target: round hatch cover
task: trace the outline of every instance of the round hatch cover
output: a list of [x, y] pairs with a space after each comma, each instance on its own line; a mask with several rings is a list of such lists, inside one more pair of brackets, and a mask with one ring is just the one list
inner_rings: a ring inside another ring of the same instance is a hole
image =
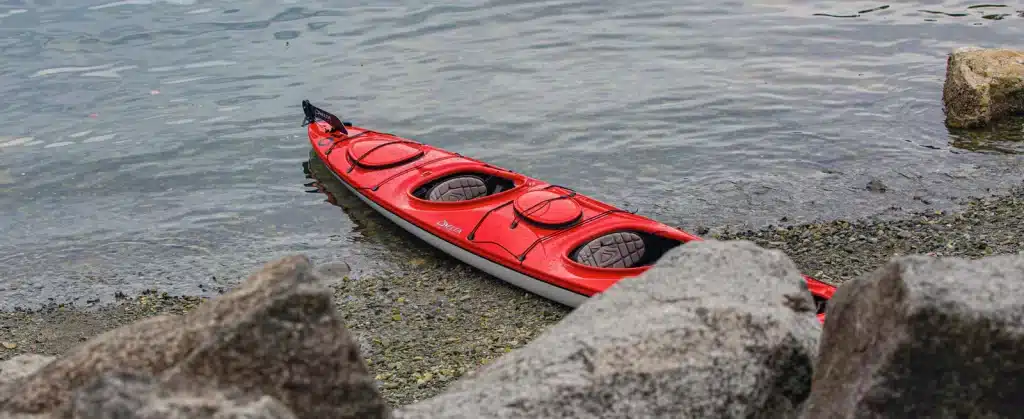
[[517, 215], [537, 224], [552, 228], [561, 228], [574, 224], [582, 215], [582, 210], [580, 206], [570, 195], [547, 190], [537, 190], [525, 193], [516, 199], [513, 205]]
[[384, 168], [407, 163], [421, 157], [424, 153], [416, 143], [403, 140], [387, 139], [364, 139], [356, 142], [348, 148], [349, 158], [355, 163], [361, 166], [371, 168]]

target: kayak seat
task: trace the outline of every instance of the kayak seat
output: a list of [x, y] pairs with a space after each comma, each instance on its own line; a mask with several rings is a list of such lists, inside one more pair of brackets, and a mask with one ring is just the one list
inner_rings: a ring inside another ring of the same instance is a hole
[[477, 176], [467, 175], [450, 178], [438, 183], [431, 188], [427, 193], [428, 200], [433, 201], [462, 201], [474, 199], [488, 194], [485, 182]]
[[512, 179], [499, 175], [470, 171], [455, 173], [432, 180], [415, 188], [411, 193], [413, 197], [424, 200], [439, 202], [447, 201], [452, 202], [471, 200], [495, 194], [515, 188], [516, 184]]
[[603, 268], [628, 268], [637, 266], [641, 261], [645, 252], [645, 243], [642, 237], [632, 232], [615, 232], [597, 238], [582, 246], [578, 252], [576, 258], [578, 262], [585, 265]]

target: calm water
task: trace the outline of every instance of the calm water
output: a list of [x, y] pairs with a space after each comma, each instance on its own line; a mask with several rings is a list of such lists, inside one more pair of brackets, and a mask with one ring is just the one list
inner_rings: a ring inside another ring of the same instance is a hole
[[[464, 1], [436, 7], [425, 1], [298, 1], [0, 0], [0, 211], [0, 309], [57, 301], [110, 300], [116, 290], [131, 294], [148, 287], [195, 295], [231, 285], [257, 265], [286, 253], [305, 252], [317, 260], [346, 259], [357, 273], [389, 268], [381, 254], [409, 245], [387, 235], [369, 237], [354, 218], [305, 190], [301, 164], [309, 154], [298, 104], [306, 98], [357, 123], [435, 144], [558, 183], [683, 227], [790, 222], [885, 213], [894, 205], [905, 209], [948, 204], [951, 198], [1020, 180], [1020, 143], [952, 134], [942, 125], [941, 92], [946, 54], [958, 46], [1019, 47], [1024, 35], [1024, 5], [973, 7], [981, 2], [936, 1], [887, 3], [838, 1], [695, 2], [691, 1]], [[864, 190], [871, 178], [881, 179], [890, 190], [882, 195]], [[1021, 138], [1019, 126], [990, 136]]]

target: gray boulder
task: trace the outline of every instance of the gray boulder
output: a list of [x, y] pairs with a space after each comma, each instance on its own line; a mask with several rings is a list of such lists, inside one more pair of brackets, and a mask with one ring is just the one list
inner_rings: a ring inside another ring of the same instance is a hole
[[0, 411], [11, 413], [45, 413], [59, 408], [85, 385], [109, 373], [124, 371], [153, 376], [165, 382], [190, 382], [201, 388], [237, 390], [249, 397], [272, 396], [300, 417], [364, 418], [389, 417], [390, 410], [377, 390], [358, 349], [358, 344], [346, 328], [333, 306], [333, 294], [311, 271], [311, 262], [303, 256], [291, 256], [269, 263], [228, 294], [206, 302], [187, 314], [153, 317], [108, 332], [91, 339], [33, 373], [0, 386]]
[[8, 360], [0, 362], [0, 385], [6, 382], [12, 381], [31, 374], [35, 372], [56, 358], [52, 356], [33, 354], [22, 354], [14, 357]]
[[969, 128], [978, 127], [1013, 114], [1024, 113], [1024, 52], [1005, 49], [986, 49], [968, 47], [956, 49], [947, 59], [946, 78], [943, 89], [943, 98], [947, 126], [955, 128]]
[[[5, 361], [0, 362], [0, 391], [2, 391], [4, 384], [32, 374], [56, 358], [52, 356], [41, 355], [37, 354], [22, 354], [14, 357]], [[53, 417], [48, 414], [16, 414], [0, 410], [0, 419], [41, 419]]]
[[641, 276], [622, 280], [604, 293], [593, 297], [536, 340], [453, 384], [443, 395], [396, 410], [397, 418], [701, 417], [796, 417], [811, 388], [812, 365], [821, 326], [815, 316], [813, 301], [795, 264], [781, 252], [763, 249], [750, 242], [705, 241], [683, 245], [665, 255], [653, 268]]
[[69, 398], [74, 389], [104, 372], [116, 369], [138, 370], [155, 373], [167, 368], [188, 351], [189, 341], [193, 338], [187, 329], [183, 327], [177, 316], [155, 316], [107, 332], [93, 338], [44, 366], [34, 373], [13, 381], [0, 385], [0, 410], [30, 413], [41, 413], [55, 408]]
[[912, 256], [895, 259], [871, 274], [842, 284], [830, 302], [811, 394], [805, 418], [950, 417], [1018, 417], [1024, 410], [1024, 323], [1024, 256], [998, 256], [971, 261], [955, 258], [942, 259]]
[[248, 316], [221, 328], [218, 334], [199, 345], [184, 359], [163, 374], [167, 379], [200, 382], [219, 388], [237, 388], [251, 394], [268, 394], [280, 399], [300, 417], [349, 418], [387, 417], [389, 412], [359, 352], [358, 344], [344, 326], [334, 307], [332, 294], [319, 287], [301, 285], [289, 292], [273, 296], [252, 310]]
[[70, 402], [52, 417], [68, 419], [105, 418], [138, 419], [297, 419], [295, 415], [279, 401], [269, 396], [258, 396], [232, 391], [227, 394], [215, 388], [197, 386], [192, 382], [163, 382], [147, 374], [128, 372], [105, 373], [76, 392]]

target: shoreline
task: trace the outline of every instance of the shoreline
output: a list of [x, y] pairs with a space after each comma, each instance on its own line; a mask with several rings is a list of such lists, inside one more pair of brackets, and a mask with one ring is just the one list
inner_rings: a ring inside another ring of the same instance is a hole
[[825, 222], [765, 227], [757, 230], [733, 231], [727, 227], [720, 229], [705, 237], [721, 240], [750, 240], [763, 247], [784, 251], [805, 274], [835, 285], [869, 272], [896, 256], [916, 254], [963, 257], [973, 259], [991, 255], [1024, 253], [1024, 237], [1019, 236], [1020, 226], [1024, 225], [1024, 184], [1010, 188], [1006, 193], [964, 199], [957, 210], [913, 211], [902, 217], [871, 217], [854, 220], [834, 220]]
[[[569, 313], [570, 309], [517, 289], [438, 252], [402, 262], [398, 270], [355, 279], [345, 278], [333, 284], [336, 306], [353, 332], [387, 402], [396, 407], [434, 396], [459, 377], [515, 348], [523, 346]], [[976, 258], [990, 255], [1024, 253], [1024, 240], [1017, 233], [1024, 220], [1024, 184], [1003, 194], [967, 199], [957, 211], [912, 212], [895, 219], [836, 220], [827, 222], [765, 227], [757, 230], [734, 231], [728, 227], [719, 228], [704, 237], [721, 240], [750, 240], [763, 247], [784, 251], [804, 273], [835, 285], [872, 270], [897, 255], [922, 254]], [[59, 355], [85, 340], [112, 329], [151, 316], [183, 313], [202, 303], [207, 297], [173, 296], [156, 290], [97, 307], [78, 307], [56, 303], [37, 310], [0, 311], [0, 361], [25, 353]]]

